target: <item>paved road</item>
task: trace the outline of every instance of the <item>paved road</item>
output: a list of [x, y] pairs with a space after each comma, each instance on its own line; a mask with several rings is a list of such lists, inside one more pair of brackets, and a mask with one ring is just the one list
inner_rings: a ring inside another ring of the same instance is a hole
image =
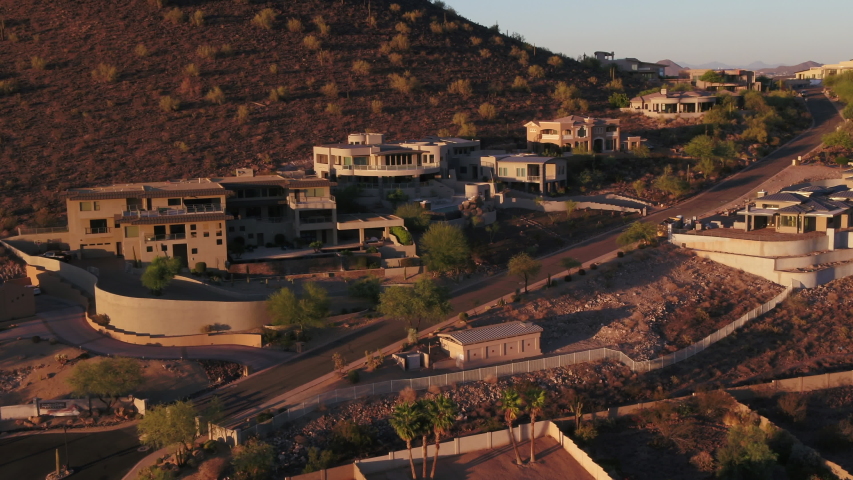
[[[73, 478], [77, 480], [111, 480], [120, 479], [139, 461], [148, 454], [137, 451], [139, 444], [135, 426], [122, 429], [97, 433], [68, 433], [68, 455], [71, 459], [70, 464], [75, 471]], [[61, 432], [57, 434], [41, 434], [0, 439], [0, 478], [11, 480], [41, 480], [55, 468], [55, 450], [59, 448], [62, 461], [66, 460], [64, 436]]]
[[[646, 217], [643, 221], [658, 223], [668, 217], [680, 214], [687, 218], [715, 212], [720, 207], [752, 191], [762, 183], [791, 164], [791, 160], [807, 153], [821, 144], [821, 136], [834, 130], [841, 120], [836, 109], [829, 100], [816, 89], [812, 89], [808, 97], [807, 104], [815, 122], [814, 127], [792, 142], [744, 170], [720, 183], [711, 189], [694, 197], [672, 208], [660, 211]], [[587, 262], [617, 249], [616, 238], [622, 232], [620, 230], [583, 242], [560, 254], [543, 259], [540, 273], [536, 278], [530, 279], [530, 283], [545, 279], [549, 273], [556, 274], [565, 270], [559, 264], [559, 259], [568, 256]], [[482, 304], [512, 292], [523, 286], [516, 277], [509, 276], [504, 273], [480, 283], [458, 291], [451, 302], [457, 311], [469, 310], [475, 301]]]

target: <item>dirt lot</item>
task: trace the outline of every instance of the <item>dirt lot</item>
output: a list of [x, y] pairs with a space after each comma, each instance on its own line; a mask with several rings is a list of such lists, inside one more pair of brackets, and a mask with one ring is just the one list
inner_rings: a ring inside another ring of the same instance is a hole
[[[35, 397], [45, 399], [68, 398], [72, 393], [67, 381], [76, 362], [99, 362], [102, 357], [80, 359], [81, 350], [59, 344], [51, 345], [46, 341], [35, 343], [27, 339], [14, 341], [4, 344], [0, 350], [0, 404], [7, 405], [27, 403]], [[140, 361], [144, 369], [145, 383], [143, 387], [135, 396], [159, 403], [187, 396], [208, 386], [209, 382], [205, 371], [197, 361], [166, 361]], [[57, 360], [55, 356], [65, 354], [70, 361], [63, 366]]]
[[575, 274], [571, 283], [555, 278], [557, 287], [531, 296], [530, 301], [522, 305], [516, 304], [492, 310], [471, 323], [474, 327], [512, 320], [534, 321], [545, 329], [542, 337], [543, 351], [566, 353], [590, 348], [609, 347], [621, 350], [636, 360], [652, 358], [687, 346], [731, 322], [779, 293], [782, 287], [756, 276], [697, 257], [684, 250], [666, 245], [660, 247], [636, 251], [615, 262], [600, 267], [601, 272], [592, 279]]
[[[443, 457], [439, 460], [436, 472], [437, 478], [446, 478], [476, 480], [508, 480], [522, 478], [530, 480], [541, 480], [561, 478], [573, 480], [593, 480], [591, 476], [551, 437], [537, 439], [537, 463], [521, 467], [515, 466], [515, 455], [511, 446], [507, 446], [490, 450], [485, 450], [452, 457]], [[407, 467], [366, 476], [368, 480], [405, 480], [411, 478], [411, 469]], [[522, 453], [522, 459], [529, 458], [529, 442], [519, 443], [519, 448]], [[421, 465], [416, 464], [416, 470], [420, 472]], [[433, 466], [430, 460], [428, 468]]]

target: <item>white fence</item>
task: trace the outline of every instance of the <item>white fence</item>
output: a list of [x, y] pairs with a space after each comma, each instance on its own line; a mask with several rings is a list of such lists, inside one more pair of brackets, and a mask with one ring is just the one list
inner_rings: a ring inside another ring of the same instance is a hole
[[241, 430], [231, 430], [216, 426], [214, 438], [221, 438], [227, 442], [239, 444], [252, 435], [265, 435], [282, 426], [285, 422], [297, 419], [316, 409], [321, 405], [329, 405], [374, 395], [397, 393], [407, 387], [416, 390], [425, 390], [433, 386], [441, 387], [468, 382], [480, 381], [490, 377], [502, 377], [608, 359], [620, 361], [636, 372], [646, 372], [666, 367], [687, 359], [703, 351], [722, 339], [730, 335], [750, 321], [770, 311], [789, 296], [794, 288], [789, 286], [770, 301], [752, 310], [738, 319], [688, 347], [656, 359], [641, 361], [635, 361], [620, 351], [607, 348], [601, 348], [568, 354], [444, 374], [418, 378], [394, 380], [335, 390], [317, 395], [290, 407], [267, 422], [251, 425]]

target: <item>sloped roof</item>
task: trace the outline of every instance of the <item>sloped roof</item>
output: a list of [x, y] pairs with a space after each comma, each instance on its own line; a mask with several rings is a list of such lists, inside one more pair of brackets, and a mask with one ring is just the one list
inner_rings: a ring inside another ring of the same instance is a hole
[[847, 190], [845, 191], [841, 191], [829, 194], [828, 197], [833, 200], [838, 199], [853, 199], [853, 191]]
[[442, 333], [438, 336], [451, 339], [462, 345], [469, 345], [486, 342], [523, 335], [535, 333], [544, 331], [542, 327], [528, 322], [513, 321], [501, 324], [475, 328], [447, 333]]
[[792, 193], [784, 192], [786, 193], [778, 193], [759, 198], [758, 197], [757, 201], [764, 201], [768, 200], [773, 201], [802, 202], [805, 200], [805, 197]]
[[836, 201], [820, 198], [810, 199], [806, 202], [802, 204], [789, 206], [778, 210], [781, 213], [821, 213], [825, 214], [837, 212], [849, 209], [849, 205], [840, 201]]

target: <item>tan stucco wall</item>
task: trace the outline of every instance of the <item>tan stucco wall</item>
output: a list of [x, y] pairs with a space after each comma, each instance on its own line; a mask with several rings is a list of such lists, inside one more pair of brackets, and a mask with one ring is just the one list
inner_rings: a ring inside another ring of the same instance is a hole
[[817, 237], [788, 241], [765, 241], [747, 240], [699, 235], [679, 234], [673, 234], [672, 243], [678, 246], [684, 246], [698, 250], [720, 252], [751, 256], [773, 257], [806, 255], [812, 252], [827, 250], [829, 242], [826, 236]]
[[453, 359], [462, 357], [466, 365], [473, 363], [479, 364], [484, 363], [492, 363], [512, 359], [541, 355], [540, 342], [541, 332], [470, 345], [460, 345], [448, 339], [443, 339], [441, 343]]
[[106, 329], [96, 324], [87, 313], [85, 317], [90, 327], [114, 339], [127, 343], [146, 345], [155, 344], [161, 346], [190, 346], [213, 345], [239, 345], [259, 348], [262, 347], [262, 338], [260, 334], [236, 334], [224, 333], [206, 334], [166, 337], [154, 337], [143, 335], [133, 335]]

